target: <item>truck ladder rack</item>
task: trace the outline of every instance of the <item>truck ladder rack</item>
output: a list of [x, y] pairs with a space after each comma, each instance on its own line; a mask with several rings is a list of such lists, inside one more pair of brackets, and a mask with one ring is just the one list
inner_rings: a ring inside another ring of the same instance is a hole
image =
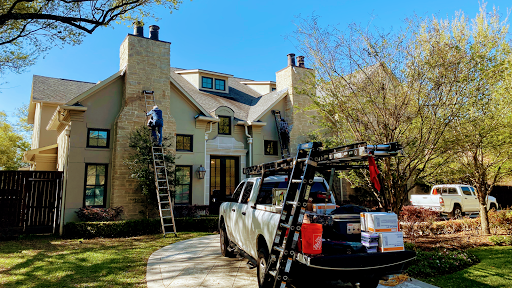
[[[381, 145], [367, 145], [365, 141], [331, 149], [322, 150], [322, 142], [311, 142], [298, 145], [296, 157], [284, 159], [244, 168], [243, 173], [249, 175], [261, 175], [261, 184], [265, 178], [283, 172], [290, 173], [287, 190], [284, 196], [283, 206], [279, 222], [269, 254], [268, 264], [265, 273], [264, 284], [274, 287], [286, 288], [290, 280], [290, 272], [293, 262], [300, 260], [297, 246], [310, 192], [314, 181], [315, 172], [319, 170], [336, 169], [357, 169], [369, 167], [365, 165], [353, 165], [352, 162], [367, 161], [370, 156], [377, 158], [385, 158], [395, 156], [402, 152], [402, 147], [396, 143], [389, 143]], [[260, 190], [263, 185], [259, 185]]]

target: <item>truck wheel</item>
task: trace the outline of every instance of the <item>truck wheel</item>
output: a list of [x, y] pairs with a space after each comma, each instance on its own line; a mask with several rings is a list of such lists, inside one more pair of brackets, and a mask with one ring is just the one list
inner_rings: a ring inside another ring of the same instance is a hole
[[230, 241], [228, 236], [227, 236], [225, 223], [223, 222], [221, 223], [220, 232], [220, 244], [221, 252], [222, 256], [232, 258], [236, 257], [235, 256], [235, 252], [229, 249]]
[[496, 212], [497, 208], [496, 206], [494, 203], [490, 205], [490, 209], [488, 210], [493, 210], [493, 208]]
[[460, 219], [464, 216], [463, 212], [461, 211], [461, 207], [459, 205], [455, 205], [451, 213], [449, 213], [449, 217], [451, 218]]
[[265, 283], [265, 271], [267, 268], [268, 263], [267, 262], [269, 257], [269, 253], [266, 248], [260, 248], [258, 252], [257, 267], [258, 288], [269, 288], [273, 286], [269, 283]]

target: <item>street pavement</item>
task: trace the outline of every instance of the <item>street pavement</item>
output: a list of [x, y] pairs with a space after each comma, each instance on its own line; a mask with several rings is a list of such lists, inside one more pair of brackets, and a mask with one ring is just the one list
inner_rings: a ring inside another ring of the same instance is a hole
[[[219, 234], [186, 240], [165, 247], [153, 253], [148, 260], [146, 280], [148, 288], [208, 287], [225, 287], [248, 288], [257, 288], [256, 269], [249, 269], [246, 264], [248, 260], [237, 258], [229, 258], [223, 257], [220, 253]], [[436, 287], [411, 278], [412, 281], [408, 281], [393, 287], [398, 288], [436, 288]], [[378, 288], [385, 288], [390, 286], [379, 285]]]

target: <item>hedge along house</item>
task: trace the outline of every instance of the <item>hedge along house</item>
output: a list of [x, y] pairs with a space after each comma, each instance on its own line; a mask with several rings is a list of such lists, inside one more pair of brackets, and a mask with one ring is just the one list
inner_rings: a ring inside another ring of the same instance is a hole
[[[279, 110], [293, 128], [290, 133], [292, 154], [298, 143], [306, 141], [306, 134], [314, 128], [305, 113], [293, 113], [296, 107], [310, 104], [307, 96], [298, 94], [296, 89], [303, 78], [312, 75], [313, 70], [304, 67], [303, 57], [299, 57], [299, 65], [296, 67], [294, 54], [288, 54], [288, 66], [276, 73], [276, 81], [254, 81], [235, 77], [229, 74], [197, 69], [190, 70], [170, 67], [170, 43], [158, 39], [158, 26], [150, 26], [150, 37], [143, 37], [143, 27], [136, 27], [134, 34], [127, 35], [120, 47], [120, 69], [110, 77], [97, 83], [92, 83], [38, 76], [34, 76], [29, 111], [29, 122], [34, 124], [32, 150], [26, 152], [24, 158], [30, 165], [32, 170], [57, 170], [65, 172], [64, 190], [63, 223], [77, 220], [75, 210], [85, 206], [107, 207], [124, 206], [125, 218], [138, 218], [140, 208], [136, 202], [141, 195], [136, 189], [136, 180], [130, 178], [130, 173], [123, 161], [131, 151], [128, 145], [129, 133], [146, 122], [143, 91], [154, 91], [156, 103], [164, 113], [164, 136], [174, 136], [176, 159], [175, 205], [209, 205], [213, 191], [218, 190], [227, 195], [232, 194], [239, 181], [245, 177], [241, 172], [245, 166], [276, 160], [281, 158], [275, 121], [272, 110]], [[197, 172], [202, 165], [207, 171], [204, 179], [200, 179]]]

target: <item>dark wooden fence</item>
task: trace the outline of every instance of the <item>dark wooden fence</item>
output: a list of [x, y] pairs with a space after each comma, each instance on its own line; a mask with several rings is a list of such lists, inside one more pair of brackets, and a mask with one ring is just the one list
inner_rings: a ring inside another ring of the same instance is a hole
[[62, 183], [63, 173], [56, 171], [0, 171], [0, 233], [16, 234], [27, 233], [33, 234], [54, 233], [58, 231], [60, 220], [60, 214], [62, 194]]

